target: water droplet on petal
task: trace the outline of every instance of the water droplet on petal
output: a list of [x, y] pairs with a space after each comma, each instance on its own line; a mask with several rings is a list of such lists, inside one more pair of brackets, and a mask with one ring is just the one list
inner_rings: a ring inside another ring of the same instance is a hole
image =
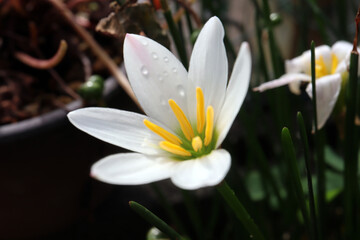
[[168, 63], [169, 62], [169, 58], [165, 56], [163, 59], [164, 59], [164, 62]]
[[168, 76], [168, 72], [166, 71], [164, 71], [163, 74], [164, 77]]
[[151, 54], [153, 59], [156, 60], [158, 59], [158, 55], [154, 52], [152, 53]]
[[145, 75], [143, 76], [148, 77], [149, 73], [148, 69], [144, 66], [142, 66], [140, 70], [141, 70], [142, 75]]
[[172, 70], [173, 73], [176, 74], [177, 74], [177, 70], [178, 72], [177, 68], [174, 67]]
[[183, 86], [182, 85], [178, 85], [177, 88], [177, 90], [180, 96], [183, 97], [185, 96], [185, 91]]
[[159, 76], [158, 79], [161, 83], [164, 79], [162, 76]]

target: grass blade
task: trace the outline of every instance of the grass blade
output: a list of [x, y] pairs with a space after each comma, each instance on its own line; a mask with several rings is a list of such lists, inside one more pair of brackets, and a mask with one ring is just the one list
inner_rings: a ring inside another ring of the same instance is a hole
[[140, 204], [134, 201], [130, 201], [129, 204], [132, 210], [133, 210], [137, 213], [143, 218], [151, 224], [156, 227], [165, 234], [169, 236], [171, 239], [176, 240], [184, 240], [186, 239], [179, 234], [161, 219], [154, 214], [146, 208]]

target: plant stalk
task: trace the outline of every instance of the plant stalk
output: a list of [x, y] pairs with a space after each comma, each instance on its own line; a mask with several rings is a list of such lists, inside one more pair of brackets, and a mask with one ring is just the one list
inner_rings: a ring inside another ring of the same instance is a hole
[[175, 23], [170, 9], [167, 3], [167, 0], [161, 0], [161, 5], [163, 9], [164, 13], [163, 13], [168, 25], [171, 34], [175, 44], [178, 53], [181, 61], [185, 68], [188, 69], [188, 61], [186, 52], [184, 44], [181, 38], [181, 36], [177, 28]]
[[256, 224], [245, 208], [236, 196], [234, 192], [226, 182], [225, 180], [217, 186], [217, 189], [224, 199], [234, 212], [235, 213], [237, 218], [239, 219], [250, 235], [250, 238], [256, 240], [265, 240], [265, 238]]
[[312, 227], [310, 223], [309, 218], [305, 197], [301, 183], [297, 162], [296, 158], [295, 151], [291, 136], [288, 128], [284, 127], [281, 134], [282, 145], [285, 156], [290, 178], [290, 181], [292, 184], [297, 201], [305, 223], [305, 227], [306, 227], [308, 232], [312, 235]]
[[346, 239], [358, 239], [358, 216], [357, 218], [358, 211], [357, 202], [358, 196], [358, 181], [357, 177], [358, 161], [358, 153], [357, 130], [355, 123], [355, 119], [357, 96], [357, 82], [358, 60], [358, 54], [356, 51], [352, 51], [350, 59], [350, 71], [347, 91], [346, 102], [345, 132], [345, 140], [344, 144], [345, 158], [345, 169], [344, 173], [345, 189], [345, 206], [344, 204], [345, 212], [345, 233]]
[[325, 219], [324, 209], [325, 207], [325, 165], [324, 154], [323, 133], [318, 129], [317, 112], [317, 106], [316, 85], [316, 81], [315, 60], [316, 56], [315, 55], [315, 44], [313, 40], [311, 43], [311, 73], [312, 95], [313, 114], [314, 122], [315, 148], [316, 154], [317, 164], [317, 183], [318, 215], [318, 222], [319, 224], [318, 229], [318, 233], [319, 239], [322, 239], [323, 234], [323, 223]]
[[143, 218], [151, 224], [157, 228], [173, 240], [185, 240], [185, 238], [183, 237], [173, 229], [161, 219], [154, 214], [146, 208], [140, 204], [134, 201], [130, 201], [129, 204], [132, 210], [133, 210], [137, 213]]
[[76, 25], [75, 17], [73, 14], [66, 6], [62, 1], [50, 0], [49, 2], [53, 4], [53, 6], [57, 8], [59, 12], [69, 24], [89, 46], [93, 52], [104, 64], [123, 89], [140, 109], [142, 109], [131, 87], [129, 82], [124, 74], [120, 71], [118, 67], [115, 63], [105, 51], [94, 39], [84, 28], [77, 24]]
[[313, 187], [311, 172], [311, 167], [310, 158], [311, 158], [308, 141], [308, 138], [305, 125], [301, 112], [298, 112], [297, 117], [298, 124], [299, 126], [301, 139], [304, 150], [304, 154], [306, 170], [307, 179], [309, 195], [310, 217], [310, 225], [312, 232], [312, 239], [316, 240], [317, 238], [318, 240], [318, 223], [316, 214], [315, 201]]

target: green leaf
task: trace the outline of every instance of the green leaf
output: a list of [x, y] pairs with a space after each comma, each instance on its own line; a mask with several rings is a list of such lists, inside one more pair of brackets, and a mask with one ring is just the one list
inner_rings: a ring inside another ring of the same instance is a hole
[[180, 235], [166, 223], [146, 208], [140, 204], [134, 201], [130, 201], [129, 204], [132, 210], [133, 210], [138, 214], [144, 219], [159, 229], [168, 236], [172, 239], [177, 240], [182, 240], [186, 239], [184, 238]]

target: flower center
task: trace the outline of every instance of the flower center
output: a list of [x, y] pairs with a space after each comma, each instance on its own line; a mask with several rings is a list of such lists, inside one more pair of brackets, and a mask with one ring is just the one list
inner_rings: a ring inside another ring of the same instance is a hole
[[322, 77], [330, 74], [334, 74], [338, 65], [338, 59], [335, 54], [332, 54], [331, 64], [331, 68], [329, 72], [324, 61], [323, 56], [320, 56], [315, 62], [315, 68], [316, 78], [320, 78]]
[[216, 138], [214, 136], [214, 108], [210, 105], [208, 106], [205, 114], [205, 107], [203, 91], [199, 86], [196, 89], [196, 128], [193, 129], [191, 124], [181, 108], [177, 104], [173, 99], [169, 99], [168, 102], [180, 126], [181, 132], [180, 130], [176, 136], [159, 126], [146, 119], [144, 121], [145, 126], [155, 133], [165, 139], [159, 143], [160, 148], [173, 154], [177, 158], [185, 160], [194, 157], [198, 157], [210, 153], [214, 149]]

